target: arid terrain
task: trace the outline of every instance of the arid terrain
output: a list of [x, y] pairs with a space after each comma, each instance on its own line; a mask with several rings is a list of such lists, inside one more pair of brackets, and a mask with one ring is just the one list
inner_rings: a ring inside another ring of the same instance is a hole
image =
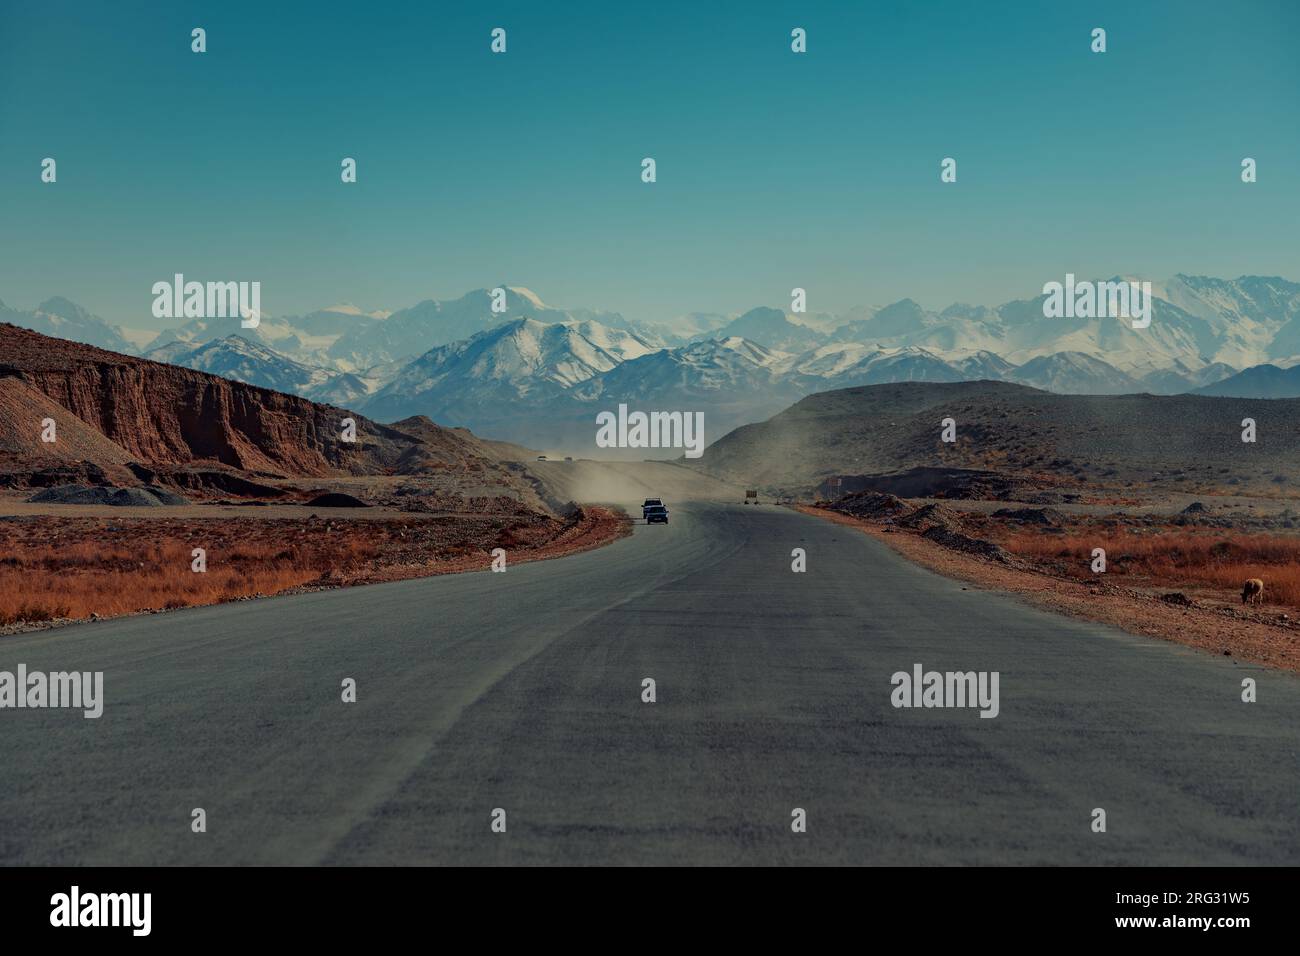
[[[595, 547], [629, 532], [627, 516], [598, 502], [626, 504], [639, 495], [738, 501], [747, 486], [768, 500], [819, 502], [814, 512], [877, 534], [915, 560], [969, 581], [1026, 594], [1054, 609], [1275, 666], [1300, 669], [1294, 621], [1300, 617], [1300, 506], [1289, 477], [1300, 473], [1296, 426], [1300, 400], [1267, 401], [1179, 396], [1062, 396], [1004, 383], [902, 383], [813, 394], [770, 420], [723, 436], [700, 461], [656, 464], [538, 461], [536, 452], [414, 417], [388, 425], [301, 398], [0, 325], [0, 626], [3, 630], [488, 567], [496, 547], [513, 563]], [[1262, 604], [1242, 607], [1240, 589], [1248, 577], [1266, 581]], [[1256, 442], [1240, 440], [1245, 418], [1255, 421]], [[945, 418], [955, 426], [955, 442], [941, 438]], [[1094, 570], [1096, 548], [1106, 552], [1105, 571]]]
[[[1300, 399], [1260, 400], [1182, 395], [1061, 395], [1013, 384], [983, 381], [950, 383], [914, 382], [843, 389], [811, 395], [767, 421], [738, 429], [714, 443], [696, 465], [702, 470], [771, 493], [823, 498], [868, 487], [907, 496], [1029, 500], [1044, 504], [1091, 500], [1101, 503], [1121, 503], [1168, 495], [1247, 495], [1285, 499], [1300, 495], [1292, 483], [1300, 480]], [[1243, 419], [1255, 421], [1255, 442], [1242, 441]], [[944, 420], [951, 418], [955, 441], [943, 441]]]
[[627, 517], [620, 512], [559, 499], [527, 466], [531, 451], [437, 425], [420, 415], [385, 427], [342, 409], [183, 368], [154, 363], [0, 324], [0, 629], [5, 631], [327, 587], [488, 568], [495, 548], [505, 549], [507, 565], [599, 546], [628, 532]]
[[[1058, 611], [1273, 666], [1300, 670], [1300, 487], [1300, 401], [1140, 395], [1100, 396], [1055, 395], [1003, 382], [909, 383], [853, 388], [810, 396], [767, 422], [739, 429], [713, 445], [696, 467], [836, 521], [860, 527], [921, 564], [976, 584], [1016, 592]], [[1242, 606], [1242, 587], [1252, 577], [1266, 582], [1261, 603]], [[1245, 419], [1254, 421], [1255, 441], [1242, 441]], [[943, 441], [945, 418], [955, 427], [955, 441]], [[1096, 560], [1096, 548], [1105, 553], [1104, 571]]]
[[[1300, 671], [1300, 538], [1296, 516], [1289, 507], [1242, 511], [1218, 501], [1210, 507], [1195, 501], [1174, 514], [1156, 512], [1149, 503], [1141, 515], [1085, 505], [1073, 511], [984, 501], [903, 499], [887, 492], [861, 491], [799, 509], [862, 529], [932, 570], [982, 586], [1013, 592], [1053, 610], [1249, 661]], [[1252, 577], [1266, 582], [1262, 603], [1246, 605], [1241, 600], [1243, 582]]]
[[[76, 517], [22, 514], [0, 516], [0, 634], [34, 626], [215, 603], [314, 589], [341, 587], [453, 572], [489, 569], [492, 549], [504, 549], [507, 565], [556, 556], [599, 546], [629, 532], [629, 520], [623, 513], [597, 507], [581, 508], [564, 518], [535, 514], [406, 514], [387, 512], [361, 517], [352, 509], [296, 509], [310, 514], [284, 515], [290, 507], [274, 506], [275, 514], [253, 517], [219, 507], [183, 509], [187, 516]], [[205, 572], [193, 571], [194, 548], [204, 550]]]

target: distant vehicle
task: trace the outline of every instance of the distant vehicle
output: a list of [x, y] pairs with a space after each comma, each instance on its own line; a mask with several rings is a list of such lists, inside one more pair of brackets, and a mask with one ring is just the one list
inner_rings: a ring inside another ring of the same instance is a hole
[[647, 524], [656, 523], [663, 523], [667, 524], [669, 522], [668, 509], [661, 505], [656, 506], [652, 506], [644, 510], [645, 519]]
[[570, 456], [566, 456], [564, 460], [567, 462], [572, 462], [573, 458]]
[[647, 498], [643, 503], [643, 518], [648, 518], [648, 510], [653, 507], [664, 507], [660, 498]]
[[537, 459], [539, 461], [547, 461], [548, 459], [546, 455], [539, 455]]

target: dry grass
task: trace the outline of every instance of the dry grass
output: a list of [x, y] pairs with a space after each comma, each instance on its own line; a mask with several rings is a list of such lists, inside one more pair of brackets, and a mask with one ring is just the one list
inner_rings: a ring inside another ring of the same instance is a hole
[[319, 579], [324, 571], [348, 566], [373, 556], [374, 549], [346, 539], [314, 545], [271, 543], [245, 543], [221, 554], [209, 553], [206, 573], [192, 571], [191, 542], [165, 538], [138, 549], [102, 545], [92, 541], [72, 542], [64, 545], [29, 547], [10, 552], [0, 559], [0, 626], [20, 622], [38, 622], [61, 618], [106, 617], [148, 610], [211, 604], [259, 594], [269, 595]]
[[1200, 586], [1239, 595], [1245, 579], [1260, 578], [1265, 581], [1265, 602], [1300, 608], [1300, 537], [1194, 532], [1178, 529], [1143, 536], [1105, 532], [1052, 535], [1030, 532], [1014, 533], [1001, 542], [1009, 551], [1032, 560], [1060, 562], [1066, 571], [1082, 579], [1093, 577], [1090, 568], [1092, 549], [1099, 547], [1106, 551], [1107, 574], [1151, 580], [1167, 587]]
[[[39, 516], [0, 519], [0, 629], [63, 619], [106, 618], [131, 613], [217, 603], [257, 595], [272, 595], [304, 585], [344, 586], [488, 568], [491, 548], [506, 547], [511, 564], [597, 547], [631, 531], [626, 515], [591, 507], [565, 520], [541, 515], [493, 514], [422, 514], [379, 520], [254, 518], [117, 518]], [[202, 574], [190, 569], [193, 547], [205, 548], [208, 569]]]

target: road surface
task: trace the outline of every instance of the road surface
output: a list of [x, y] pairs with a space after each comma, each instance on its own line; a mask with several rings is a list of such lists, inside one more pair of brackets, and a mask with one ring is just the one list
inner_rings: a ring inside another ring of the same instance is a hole
[[[106, 705], [98, 721], [69, 710], [0, 710], [0, 862], [7, 864], [430, 864], [650, 863], [1031, 864], [1239, 864], [1300, 863], [1300, 678], [1043, 612], [917, 568], [862, 533], [773, 506], [671, 501], [672, 521], [587, 554], [509, 568], [131, 618], [0, 639], [0, 669], [104, 671]], [[999, 672], [1000, 715], [983, 720], [974, 709], [894, 709], [890, 675], [919, 663], [926, 669]], [[1258, 681], [1258, 703], [1241, 702], [1242, 678]], [[791, 572], [792, 548], [807, 550], [807, 572]], [[204, 808], [208, 832], [191, 832], [192, 809]], [[341, 701], [343, 678], [357, 681], [357, 702]], [[1092, 832], [1093, 808], [1106, 810], [1106, 833]], [[791, 832], [794, 808], [806, 811], [807, 832]], [[656, 703], [642, 702], [643, 678], [656, 681]], [[495, 809], [505, 810], [506, 832], [492, 832]]]

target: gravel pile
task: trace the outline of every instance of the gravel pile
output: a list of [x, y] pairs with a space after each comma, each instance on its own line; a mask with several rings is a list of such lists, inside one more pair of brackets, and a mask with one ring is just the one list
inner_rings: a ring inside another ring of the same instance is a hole
[[1011, 565], [1019, 563], [1018, 559], [1013, 559], [1011, 555], [998, 545], [988, 541], [971, 537], [936, 525], [923, 533], [922, 537], [950, 549]]
[[865, 518], [876, 518], [897, 517], [912, 511], [912, 507], [900, 498], [892, 494], [868, 491], [863, 491], [844, 496], [827, 506], [830, 510]]
[[132, 488], [96, 487], [77, 484], [71, 484], [48, 488], [28, 498], [28, 502], [82, 505], [99, 505], [145, 507], [172, 506], [186, 505], [190, 503], [186, 498], [156, 486], [149, 486]]
[[333, 492], [318, 495], [305, 503], [309, 506], [316, 507], [342, 507], [357, 508], [372, 507], [368, 503], [348, 494]]
[[937, 527], [952, 531], [961, 531], [961, 516], [955, 512], [936, 503], [932, 503], [924, 506], [898, 520], [898, 525], [906, 528], [923, 531]]

